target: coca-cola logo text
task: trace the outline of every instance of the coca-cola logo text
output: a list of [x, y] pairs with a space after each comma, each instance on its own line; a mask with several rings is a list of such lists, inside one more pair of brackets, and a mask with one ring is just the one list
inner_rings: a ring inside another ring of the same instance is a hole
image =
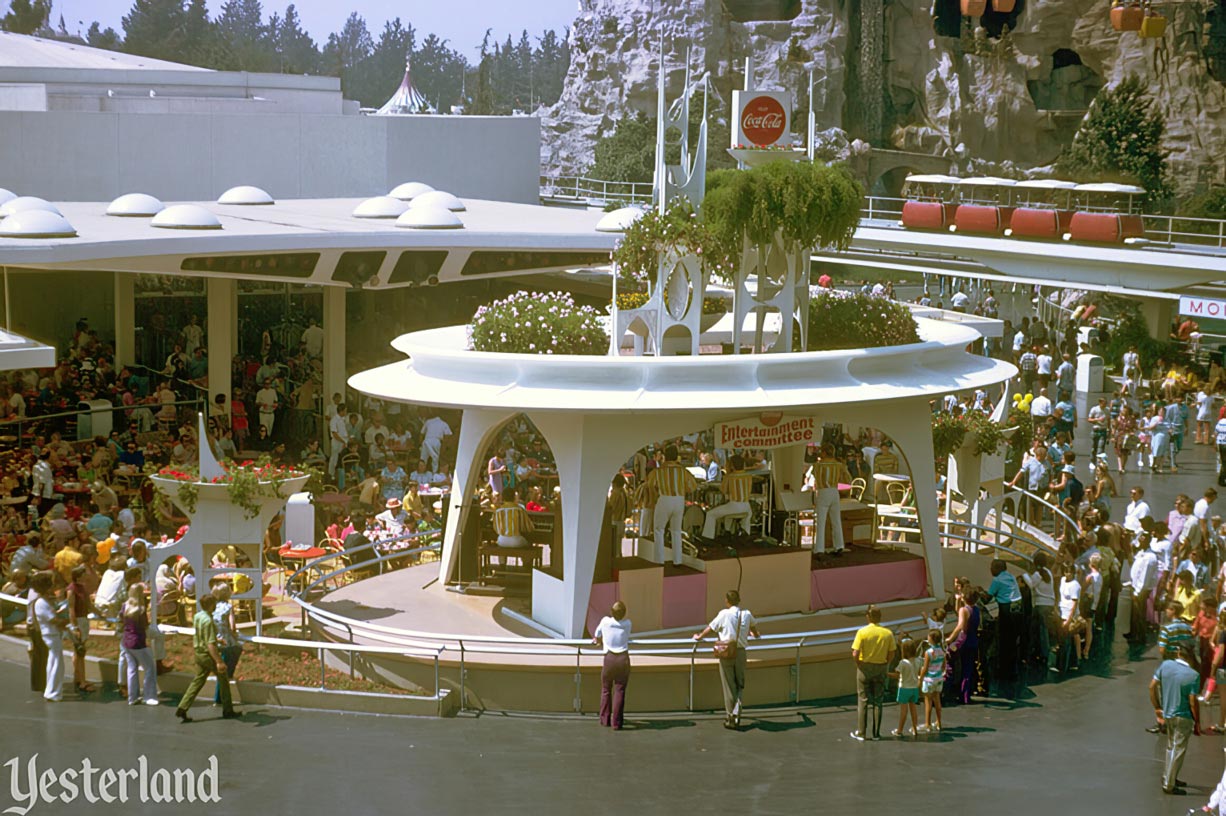
[[776, 99], [768, 96], [759, 96], [751, 99], [744, 104], [741, 114], [741, 131], [746, 139], [756, 145], [765, 146], [776, 143], [784, 134], [786, 117], [783, 107]]

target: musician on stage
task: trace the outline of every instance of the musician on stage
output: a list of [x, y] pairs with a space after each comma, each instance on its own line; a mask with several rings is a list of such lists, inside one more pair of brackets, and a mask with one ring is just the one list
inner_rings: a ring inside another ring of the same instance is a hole
[[669, 444], [664, 451], [664, 463], [648, 474], [644, 486], [654, 486], [659, 495], [654, 508], [654, 563], [664, 563], [664, 534], [666, 528], [671, 530], [671, 542], [673, 549], [673, 564], [682, 565], [683, 549], [681, 535], [682, 521], [685, 510], [686, 495], [697, 490], [697, 482], [690, 472], [679, 463], [677, 446]]
[[[502, 493], [502, 503], [495, 509], [493, 520], [497, 538], [497, 546], [505, 548], [523, 548], [531, 545], [524, 535], [534, 529], [534, 524], [524, 505], [519, 503], [516, 488], [505, 488]], [[500, 561], [506, 562], [500, 556]]]
[[720, 485], [721, 491], [727, 499], [725, 503], [709, 509], [706, 514], [703, 530], [703, 537], [709, 540], [714, 538], [720, 520], [727, 516], [741, 515], [740, 525], [747, 536], [750, 532], [751, 508], [749, 502], [749, 497], [752, 491], [753, 476], [744, 471], [744, 458], [739, 454], [734, 454], [729, 461], [729, 469]]
[[835, 457], [835, 450], [832, 444], [827, 443], [821, 446], [818, 459], [811, 467], [814, 489], [815, 504], [814, 521], [814, 555], [825, 554], [825, 534], [827, 517], [830, 518], [835, 556], [842, 556], [845, 547], [841, 519], [839, 483], [851, 483], [851, 476], [846, 465]]

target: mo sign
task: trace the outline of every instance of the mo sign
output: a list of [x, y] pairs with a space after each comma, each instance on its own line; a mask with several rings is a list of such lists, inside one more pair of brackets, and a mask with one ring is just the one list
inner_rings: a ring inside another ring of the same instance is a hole
[[1206, 318], [1226, 318], [1226, 300], [1200, 297], [1180, 296], [1179, 315]]

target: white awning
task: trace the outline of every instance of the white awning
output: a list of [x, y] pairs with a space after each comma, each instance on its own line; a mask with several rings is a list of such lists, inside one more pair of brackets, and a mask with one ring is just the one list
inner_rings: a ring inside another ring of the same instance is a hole
[[55, 348], [0, 328], [0, 370], [10, 370], [32, 368], [49, 368], [55, 366]]

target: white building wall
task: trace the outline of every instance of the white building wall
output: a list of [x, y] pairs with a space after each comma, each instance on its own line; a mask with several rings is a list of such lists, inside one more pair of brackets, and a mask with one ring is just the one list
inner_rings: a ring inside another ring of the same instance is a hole
[[182, 114], [113, 113], [57, 110], [44, 112], [0, 111], [0, 178], [7, 189], [54, 200], [105, 201], [127, 192], [147, 192], [165, 200], [210, 200], [235, 184], [255, 184], [279, 198], [380, 195], [402, 181], [419, 180], [462, 196], [535, 204], [539, 194], [539, 121], [531, 117], [461, 117], [439, 116], [385, 117], [339, 115], [216, 113]]

